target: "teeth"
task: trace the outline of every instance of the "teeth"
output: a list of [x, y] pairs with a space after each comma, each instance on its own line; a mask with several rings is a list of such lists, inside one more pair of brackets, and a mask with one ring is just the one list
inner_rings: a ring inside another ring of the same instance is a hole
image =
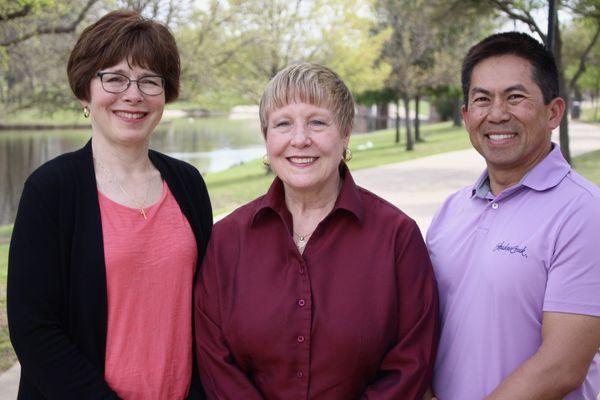
[[138, 119], [143, 118], [145, 114], [143, 113], [132, 113], [120, 111], [116, 111], [115, 114], [121, 117], [127, 118], [130, 119]]
[[495, 141], [503, 140], [505, 139], [509, 139], [515, 136], [515, 134], [489, 134], [488, 136], [490, 140]]
[[302, 164], [307, 164], [315, 161], [316, 158], [314, 157], [290, 157], [290, 161], [295, 163]]

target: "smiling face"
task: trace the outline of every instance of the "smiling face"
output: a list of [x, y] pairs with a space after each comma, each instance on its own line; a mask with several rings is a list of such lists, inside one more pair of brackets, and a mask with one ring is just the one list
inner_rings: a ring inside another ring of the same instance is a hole
[[545, 104], [541, 90], [534, 81], [532, 67], [528, 60], [512, 55], [504, 55], [487, 58], [476, 65], [472, 73], [468, 99], [468, 108], [463, 106], [463, 116], [473, 147], [485, 158], [491, 178], [495, 172], [507, 173], [513, 177], [513, 183], [518, 182], [527, 172], [547, 155], [551, 147], [551, 131], [559, 125], [564, 109], [564, 102], [559, 97]]
[[340, 179], [338, 169], [344, 149], [348, 146], [349, 135], [342, 136], [332, 113], [329, 109], [310, 104], [293, 102], [271, 112], [268, 116], [266, 135], [266, 141], [267, 153], [273, 170], [283, 182], [286, 190], [291, 190], [301, 193], [318, 193], [337, 190]]
[[[83, 106], [89, 106], [94, 138], [123, 146], [138, 145], [147, 145], [150, 135], [161, 119], [165, 103], [164, 91], [161, 95], [150, 96], [141, 92], [135, 82], [132, 82], [127, 90], [121, 93], [110, 93], [104, 90], [99, 77], [94, 77], [90, 83], [90, 101], [82, 101]], [[118, 73], [126, 76], [133, 80], [138, 80], [146, 76], [155, 76], [157, 73], [135, 66], [129, 66], [127, 62], [124, 60], [117, 65], [102, 69], [102, 72]]]

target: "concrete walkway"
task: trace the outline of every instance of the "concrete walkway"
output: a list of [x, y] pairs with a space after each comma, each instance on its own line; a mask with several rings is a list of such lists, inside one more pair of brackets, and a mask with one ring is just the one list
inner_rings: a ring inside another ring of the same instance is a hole
[[[392, 164], [353, 172], [353, 176], [358, 184], [390, 201], [416, 220], [424, 234], [431, 221], [433, 214], [447, 196], [464, 186], [471, 185], [485, 167], [483, 159], [474, 150], [470, 149], [431, 156], [396, 164]], [[570, 126], [571, 152], [573, 156], [600, 149], [600, 126], [571, 122]], [[16, 396], [20, 369], [18, 363], [0, 377], [0, 400], [15, 400]], [[558, 130], [553, 140], [558, 143]], [[356, 156], [361, 157], [359, 152]]]

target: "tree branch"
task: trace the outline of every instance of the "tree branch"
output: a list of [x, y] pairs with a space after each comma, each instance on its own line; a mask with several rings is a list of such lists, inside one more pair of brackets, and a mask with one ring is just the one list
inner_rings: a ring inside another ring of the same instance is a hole
[[88, 0], [86, 4], [74, 20], [70, 24], [64, 25], [49, 26], [49, 27], [40, 26], [32, 31], [21, 34], [14, 38], [0, 42], [0, 47], [8, 47], [27, 40], [33, 37], [49, 34], [53, 34], [70, 33], [74, 32], [77, 27], [85, 17], [85, 16], [89, 10], [98, 0]]
[[14, 19], [28, 15], [31, 11], [32, 8], [30, 4], [26, 4], [20, 9], [11, 13], [9, 13], [5, 15], [0, 15], [0, 22], [8, 21]]
[[569, 83], [569, 93], [572, 92], [577, 82], [581, 75], [585, 72], [587, 59], [592, 49], [596, 44], [600, 36], [600, 20], [596, 25], [596, 30], [594, 35], [592, 39], [584, 51], [580, 59], [577, 71], [572, 78]]
[[[500, 0], [488, 0], [489, 2], [512, 19], [522, 22], [527, 25], [531, 31], [537, 33], [540, 37], [545, 44], [547, 40], [547, 35], [541, 30], [528, 10], [526, 10], [515, 5], [512, 1]], [[520, 13], [514, 11], [516, 10], [520, 11]]]

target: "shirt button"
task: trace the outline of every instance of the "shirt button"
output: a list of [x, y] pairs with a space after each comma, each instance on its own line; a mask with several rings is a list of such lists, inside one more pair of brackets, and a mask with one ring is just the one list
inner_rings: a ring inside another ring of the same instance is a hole
[[303, 343], [305, 341], [305, 337], [301, 335], [297, 337], [297, 341], [300, 343]]
[[494, 202], [493, 204], [492, 202], [492, 208], [494, 209], [498, 209], [499, 206], [498, 203]]
[[297, 304], [301, 307], [305, 306], [306, 302], [304, 299], [299, 299], [301, 300], [298, 300]]
[[302, 274], [304, 274], [304, 267], [300, 267], [299, 269], [299, 273]]
[[298, 370], [296, 375], [298, 379], [301, 379], [303, 376], [303, 372], [302, 370]]

